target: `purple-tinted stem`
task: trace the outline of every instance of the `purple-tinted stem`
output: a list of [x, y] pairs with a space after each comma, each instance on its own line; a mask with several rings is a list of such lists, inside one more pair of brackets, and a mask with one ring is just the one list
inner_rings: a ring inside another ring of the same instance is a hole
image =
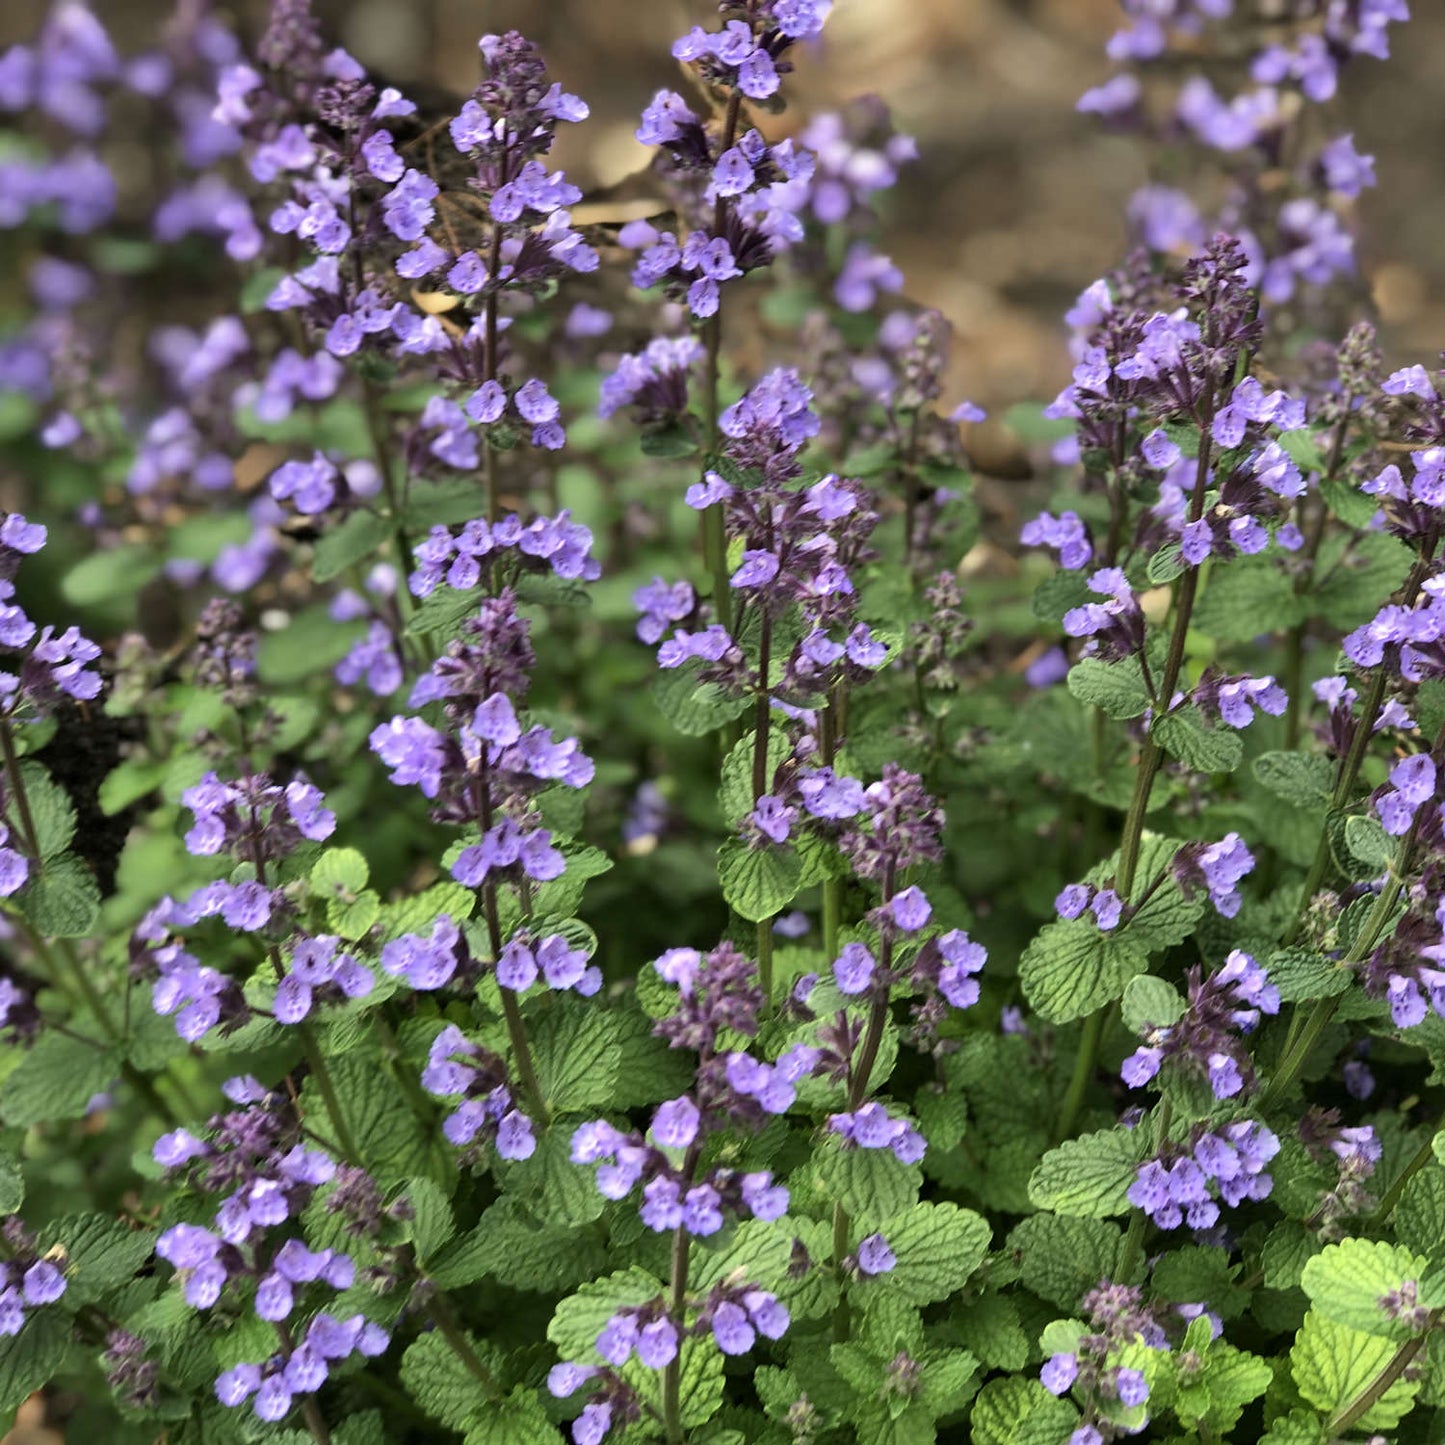
[[[719, 442], [719, 366], [722, 308], [720, 297], [717, 309], [703, 324], [704, 367], [703, 400], [705, 427], [703, 442], [703, 471], [705, 476], [711, 456], [717, 451]], [[731, 632], [731, 604], [722, 503], [715, 503], [703, 510], [701, 522], [705, 564], [712, 576], [714, 605], [719, 623]], [[729, 96], [719, 153], [726, 153], [734, 144], [741, 114], [742, 94], [736, 88]], [[727, 197], [719, 196], [715, 202], [713, 235], [722, 236], [726, 223], [729, 204]]]
[[[308, 1432], [317, 1445], [330, 1445], [331, 1436], [314, 1394], [303, 1397], [302, 1413]], [[294, 1338], [285, 1321], [273, 1321], [273, 1328], [288, 1359], [297, 1350]]]
[[[1341, 762], [1329, 808], [1332, 813], [1344, 806], [1352, 792], [1370, 742], [1384, 698], [1388, 679], [1388, 657], [1375, 669], [1359, 715], [1349, 751]], [[1330, 862], [1330, 840], [1328, 831], [1323, 831], [1304, 885], [1294, 920], [1283, 941], [1287, 945], [1296, 941], [1302, 928], [1311, 900], [1323, 881]], [[1401, 591], [1401, 605], [1406, 608], [1412, 607], [1429, 572], [1439, 538], [1432, 534], [1426, 538], [1421, 554], [1413, 566]]]
[[[525, 1025], [513, 990], [501, 986], [499, 990], [506, 1025], [519, 1078], [535, 1119], [544, 1128], [550, 1119], [535, 1069]], [[496, 886], [489, 876], [482, 883], [483, 908], [493, 962], [501, 958], [503, 946], [497, 903]], [[489, 771], [484, 753], [475, 791], [484, 835], [491, 830], [492, 822]]]
[[[684, 1224], [679, 1224], [674, 1231], [671, 1248], [670, 1265], [669, 1314], [681, 1338], [684, 1334], [686, 1297], [691, 1237]], [[681, 1415], [680, 1379], [681, 1365], [681, 1350], [664, 1368], [662, 1385], [663, 1423], [667, 1445], [682, 1445], [684, 1437]], [[700, 1155], [700, 1145], [695, 1141], [688, 1149], [682, 1168], [684, 1184], [691, 1182]]]
[[[1299, 743], [1302, 706], [1303, 672], [1303, 642], [1309, 623], [1301, 621], [1289, 631], [1286, 641], [1286, 655], [1282, 684], [1287, 695], [1285, 722], [1285, 748], [1293, 750]], [[1314, 569], [1329, 513], [1328, 507], [1322, 495], [1316, 498], [1317, 506], [1300, 556], [1310, 565], [1296, 578], [1295, 591], [1297, 596], [1313, 577]], [[1332, 436], [1331, 449], [1320, 485], [1321, 489], [1335, 478], [1343, 455], [1351, 416], [1347, 396], [1346, 405]]]
[[[754, 804], [770, 790], [767, 765], [771, 723], [769, 675], [771, 666], [772, 620], [765, 604], [760, 604], [759, 685], [755, 706], [752, 788]], [[771, 1008], [773, 979], [773, 944], [772, 917], [757, 922], [757, 945], [759, 984], [763, 994], [765, 1011]]]

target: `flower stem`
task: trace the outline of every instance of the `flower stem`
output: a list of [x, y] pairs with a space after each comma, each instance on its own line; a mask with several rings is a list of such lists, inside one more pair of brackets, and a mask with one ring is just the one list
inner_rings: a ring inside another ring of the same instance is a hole
[[[691, 1237], [684, 1225], [678, 1225], [674, 1230], [670, 1254], [669, 1315], [681, 1339], [685, 1333], [685, 1314]], [[684, 1435], [681, 1414], [681, 1352], [664, 1369], [662, 1382], [663, 1424], [667, 1445], [682, 1445]], [[688, 1148], [681, 1171], [685, 1181], [691, 1182], [700, 1152], [699, 1145], [695, 1143]]]
[[1426, 1128], [1424, 1140], [1415, 1154], [1397, 1176], [1388, 1189], [1381, 1197], [1371, 1218], [1373, 1223], [1382, 1225], [1387, 1222], [1409, 1181], [1435, 1158], [1434, 1146], [1438, 1128], [1433, 1124]]
[[1350, 1431], [1384, 1396], [1401, 1377], [1428, 1342], [1431, 1333], [1440, 1321], [1441, 1311], [1431, 1313], [1426, 1329], [1420, 1334], [1401, 1343], [1394, 1354], [1377, 1375], [1350, 1404], [1332, 1416], [1326, 1427], [1326, 1437], [1332, 1440]]
[[338, 1145], [347, 1159], [359, 1165], [362, 1161], [357, 1142], [342, 1110], [335, 1086], [313, 1026], [308, 1020], [297, 1026], [311, 1075], [315, 1080], [320, 1093]]
[[1056, 1140], [1061, 1141], [1069, 1137], [1080, 1113], [1085, 1093], [1094, 1073], [1108, 1008], [1100, 1008], [1085, 1019], [1068, 1087], [1060, 1109], [1055, 1132]]
[[428, 1312], [437, 1329], [462, 1364], [483, 1388], [492, 1401], [501, 1399], [502, 1390], [495, 1376], [476, 1352], [454, 1315], [450, 1300], [444, 1292], [437, 1290], [428, 1301]]

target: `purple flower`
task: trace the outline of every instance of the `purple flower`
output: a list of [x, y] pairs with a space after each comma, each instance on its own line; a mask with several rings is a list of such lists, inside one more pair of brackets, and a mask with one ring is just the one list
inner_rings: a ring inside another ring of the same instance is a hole
[[853, 942], [845, 945], [833, 965], [834, 978], [840, 991], [849, 996], [863, 992], [869, 985], [876, 965], [872, 954], [863, 943]]
[[873, 1233], [861, 1240], [857, 1250], [857, 1261], [859, 1272], [866, 1276], [874, 1276], [890, 1272], [896, 1265], [896, 1256], [881, 1233]]
[[689, 1096], [684, 1095], [659, 1106], [653, 1115], [652, 1128], [653, 1136], [659, 1144], [665, 1147], [684, 1149], [690, 1146], [697, 1137], [700, 1118], [697, 1106]]
[[1073, 1354], [1060, 1352], [1053, 1355], [1044, 1365], [1040, 1373], [1040, 1379], [1046, 1389], [1056, 1396], [1061, 1396], [1069, 1390], [1078, 1375], [1078, 1357]]

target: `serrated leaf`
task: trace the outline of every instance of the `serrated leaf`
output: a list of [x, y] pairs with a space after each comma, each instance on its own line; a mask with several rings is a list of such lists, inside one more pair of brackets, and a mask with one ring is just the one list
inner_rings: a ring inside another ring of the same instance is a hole
[[1304, 1410], [1295, 1410], [1284, 1416], [1276, 1418], [1260, 1441], [1260, 1445], [1325, 1445], [1325, 1432], [1322, 1422], [1315, 1416]]
[[1082, 703], [1098, 707], [1108, 716], [1117, 720], [1125, 720], [1140, 716], [1153, 704], [1137, 658], [1131, 657], [1116, 663], [1107, 663], [1097, 658], [1087, 657], [1080, 660], [1068, 673], [1067, 684], [1070, 693]]
[[76, 1038], [45, 1031], [0, 1087], [0, 1114], [8, 1125], [27, 1127], [45, 1121], [60, 1121], [82, 1117], [91, 1099], [109, 1088], [119, 1072], [119, 1059], [110, 1049], [97, 1049]]
[[392, 525], [388, 520], [372, 512], [354, 511], [338, 526], [331, 529], [316, 543], [312, 563], [312, 578], [317, 583], [329, 581], [373, 555], [392, 535]]
[[1200, 711], [1192, 705], [1185, 705], [1155, 719], [1149, 732], [1159, 746], [1192, 770], [1206, 773], [1233, 772], [1243, 760], [1243, 742], [1236, 733], [1222, 726], [1208, 727]]
[[47, 770], [38, 763], [28, 760], [21, 763], [20, 770], [30, 815], [41, 858], [47, 861], [63, 853], [74, 836], [76, 824], [75, 807], [70, 797], [51, 777]]
[[969, 1418], [971, 1445], [1059, 1445], [1068, 1439], [1079, 1419], [1078, 1413], [1067, 1400], [1056, 1398], [1035, 1379], [1013, 1376], [987, 1382], [975, 1401]]
[[960, 1289], [987, 1254], [992, 1232], [982, 1216], [949, 1203], [915, 1205], [904, 1213], [884, 1223], [882, 1231], [898, 1261], [892, 1271], [857, 1288], [863, 1298], [872, 1290], [884, 1291], [909, 1304], [923, 1305], [946, 1298]]
[[1155, 586], [1165, 586], [1173, 582], [1188, 569], [1182, 555], [1182, 549], [1179, 543], [1169, 543], [1150, 556], [1146, 568], [1146, 576], [1148, 581]]
[[1129, 981], [1147, 967], [1147, 950], [1123, 934], [1107, 933], [1099, 929], [1090, 915], [1079, 919], [1061, 920], [1045, 925], [1026, 949], [1019, 963], [1019, 978], [1030, 1006], [1049, 1022], [1061, 1023], [1082, 1017], [1121, 997]]
[[967, 1308], [957, 1314], [955, 1324], [961, 1341], [988, 1368], [1016, 1371], [1023, 1369], [1029, 1357], [1030, 1340], [1022, 1325], [1018, 1307], [1014, 1300], [1000, 1295], [985, 1295], [970, 1302]]
[[1329, 805], [1333, 790], [1333, 768], [1324, 756], [1288, 751], [1270, 751], [1255, 758], [1251, 766], [1255, 779], [1272, 794], [1293, 807], [1312, 808]]
[[35, 930], [43, 936], [55, 938], [82, 937], [92, 934], [98, 920], [101, 901], [98, 887], [90, 868], [75, 854], [63, 853], [46, 861], [37, 874], [32, 867], [31, 879], [15, 899]]
[[42, 1309], [29, 1314], [18, 1335], [0, 1340], [0, 1422], [13, 1421], [14, 1414], [30, 1395], [49, 1383], [62, 1368], [69, 1352], [71, 1334], [69, 1317], [58, 1310]]
[[1062, 570], [1050, 574], [1036, 588], [1031, 600], [1031, 609], [1035, 617], [1055, 628], [1059, 627], [1066, 612], [1086, 604], [1092, 597], [1084, 573]]
[[770, 846], [751, 848], [736, 839], [728, 839], [719, 850], [719, 873], [724, 900], [745, 920], [759, 922], [769, 919], [787, 908], [802, 888], [803, 863], [793, 848]]
[[67, 1216], [54, 1221], [40, 1231], [42, 1249], [57, 1247], [63, 1252], [63, 1267], [67, 1281], [66, 1301], [74, 1307], [93, 1302], [107, 1292], [126, 1282], [149, 1262], [153, 1253], [156, 1234], [150, 1230], [137, 1230], [105, 1215], [91, 1213]]
[[653, 684], [653, 695], [659, 708], [679, 732], [686, 736], [706, 736], [741, 715], [750, 706], [748, 698], [731, 698], [716, 684], [698, 682], [695, 668], [683, 667], [660, 674]]
[[1105, 1278], [1117, 1278], [1124, 1235], [1118, 1226], [1104, 1220], [1066, 1217], [1042, 1212], [1024, 1219], [1009, 1235], [1005, 1248], [1017, 1261], [1022, 1284], [1043, 1299], [1068, 1312], [1076, 1310], [1084, 1293]]
[[1126, 1212], [1130, 1207], [1125, 1194], [1135, 1180], [1140, 1157], [1138, 1140], [1129, 1131], [1119, 1128], [1089, 1134], [1065, 1142], [1046, 1154], [1030, 1180], [1029, 1197], [1037, 1208], [1064, 1215], [1088, 1218], [1104, 1218]]
[[437, 918], [445, 915], [460, 923], [470, 917], [476, 903], [476, 893], [454, 882], [441, 882], [416, 894], [382, 906], [379, 919], [386, 941], [410, 933], [429, 935]]
[[309, 876], [310, 890], [314, 896], [330, 899], [358, 893], [365, 888], [369, 880], [369, 865], [364, 855], [353, 848], [328, 848], [316, 859]]
[[0, 1151], [0, 1215], [8, 1216], [17, 1212], [23, 1203], [25, 1191], [24, 1179], [19, 1163], [9, 1151]]
[[[1352, 1404], [1379, 1377], [1399, 1347], [1390, 1339], [1350, 1328], [1312, 1309], [1306, 1316], [1290, 1354], [1291, 1373], [1302, 1398], [1330, 1417]], [[1356, 1424], [1357, 1430], [1390, 1430], [1410, 1411], [1421, 1384], [1419, 1378], [1399, 1377]]]
[[1259, 635], [1289, 627], [1304, 619], [1304, 605], [1295, 592], [1293, 579], [1279, 568], [1272, 557], [1242, 557], [1214, 571], [1194, 611], [1191, 624], [1205, 635], [1223, 640], [1247, 641]]
[[1121, 1008], [1122, 1019], [1130, 1030], [1141, 1035], [1154, 1028], [1167, 1027], [1177, 1022], [1185, 1010], [1185, 1001], [1172, 984], [1153, 975], [1142, 975], [1130, 980], [1124, 991]]
[[1351, 857], [1376, 876], [1384, 873], [1392, 866], [1399, 850], [1398, 842], [1385, 830], [1377, 818], [1366, 815], [1353, 815], [1345, 820], [1344, 831], [1345, 845]]
[[611, 1317], [620, 1309], [646, 1304], [664, 1295], [664, 1286], [656, 1277], [635, 1266], [583, 1285], [576, 1293], [559, 1302], [547, 1330], [547, 1337], [557, 1347], [561, 1360], [597, 1364], [602, 1361], [595, 1348], [596, 1338]]
[[1152, 1287], [1163, 1299], [1178, 1303], [1205, 1302], [1227, 1320], [1239, 1314], [1248, 1302], [1248, 1292], [1241, 1289], [1237, 1281], [1238, 1270], [1230, 1265], [1227, 1253], [1222, 1249], [1186, 1244], [1166, 1254], [1158, 1262], [1151, 1275]]
[[540, 1441], [550, 1439], [555, 1432], [538, 1398], [536, 1391], [525, 1386], [518, 1386], [504, 1399], [489, 1406], [485, 1414], [465, 1434], [463, 1445], [536, 1445]]
[[[719, 803], [724, 822], [731, 827], [754, 808], [753, 775], [756, 746], [755, 734], [749, 733], [733, 746], [724, 760], [720, 776]], [[781, 728], [771, 727], [769, 731], [765, 764], [765, 790], [770, 790], [777, 770], [793, 751], [786, 733]]]
[[[397, 1180], [426, 1171], [434, 1143], [418, 1127], [398, 1088], [375, 1059], [350, 1051], [330, 1058], [329, 1069], [341, 1112], [364, 1161], [382, 1180]], [[302, 1088], [303, 1111], [316, 1130], [330, 1139], [332, 1126], [326, 1104], [313, 1076], [308, 1076]]]
[[549, 1224], [537, 1219], [515, 1199], [504, 1198], [486, 1210], [474, 1228], [445, 1247], [428, 1268], [427, 1274], [443, 1289], [459, 1289], [488, 1277], [513, 1289], [547, 1292], [574, 1287], [606, 1266], [607, 1253], [598, 1233], [574, 1226]]
[[1345, 991], [1354, 979], [1354, 970], [1324, 955], [1305, 948], [1286, 948], [1278, 950], [1269, 956], [1266, 969], [1269, 981], [1278, 988], [1282, 1002], [1295, 1002], [1335, 996]]
[[1445, 1169], [1434, 1163], [1428, 1165], [1407, 1182], [1401, 1194], [1392, 1217], [1396, 1239], [1402, 1246], [1428, 1257], [1434, 1262], [1445, 1262]]
[[918, 1166], [902, 1164], [889, 1149], [846, 1147], [837, 1140], [829, 1139], [820, 1146], [815, 1156], [819, 1178], [829, 1198], [841, 1204], [862, 1233], [868, 1232], [903, 1212], [916, 1199], [922, 1176]]
[[607, 1202], [596, 1188], [593, 1169], [573, 1163], [570, 1157], [571, 1134], [582, 1120], [554, 1118], [551, 1124], [538, 1138], [536, 1150], [529, 1159], [500, 1166], [499, 1170], [508, 1192], [514, 1193], [539, 1220], [550, 1224], [576, 1226], [586, 1224], [600, 1217]]
[[406, 1188], [406, 1196], [412, 1209], [407, 1228], [419, 1261], [426, 1267], [438, 1252], [457, 1232], [450, 1201], [439, 1185], [429, 1178], [419, 1177], [409, 1181]]
[[621, 1051], [613, 1019], [586, 1000], [558, 999], [552, 1010], [529, 1029], [535, 1065], [544, 1098], [552, 1113], [564, 1113], [608, 1106], [617, 1085]]
[[1416, 1332], [1405, 1321], [1390, 1318], [1381, 1305], [1384, 1297], [1398, 1292], [1407, 1281], [1417, 1285], [1421, 1305], [1432, 1309], [1445, 1304], [1445, 1296], [1422, 1280], [1430, 1261], [1403, 1247], [1380, 1240], [1346, 1238], [1311, 1258], [1303, 1268], [1301, 1284], [1316, 1313], [1353, 1330], [1401, 1341]]
[[1286, 1220], [1275, 1226], [1265, 1241], [1260, 1257], [1260, 1265], [1267, 1287], [1274, 1290], [1292, 1289], [1298, 1287], [1306, 1263], [1318, 1253], [1322, 1246], [1317, 1235], [1296, 1220]]
[[[466, 1431], [494, 1407], [488, 1392], [438, 1330], [422, 1335], [407, 1348], [400, 1365], [401, 1384], [414, 1401], [430, 1416], [448, 1429]], [[475, 1349], [478, 1343], [468, 1335], [467, 1341]]]

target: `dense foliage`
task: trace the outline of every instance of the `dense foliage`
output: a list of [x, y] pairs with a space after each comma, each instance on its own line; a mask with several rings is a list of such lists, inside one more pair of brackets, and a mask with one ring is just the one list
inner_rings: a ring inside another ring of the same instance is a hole
[[151, 50], [122, 56], [80, 0], [59, 0], [35, 42], [0, 55], [1, 436], [10, 510], [1, 517], [0, 1411], [41, 1390], [68, 1439], [119, 1442], [667, 1441], [671, 1445], [1100, 1445], [1109, 1440], [1437, 1441], [1445, 1424], [1445, 1134], [1437, 1134], [1445, 1057], [1445, 412], [1436, 373], [1383, 366], [1353, 272], [1352, 204], [1375, 174], [1328, 109], [1353, 64], [1386, 62], [1404, 0], [1124, 0], [1113, 78], [1079, 102], [1088, 120], [1154, 136], [1165, 175], [1130, 204], [1135, 250], [1068, 313], [1074, 380], [1054, 402], [1006, 417], [1049, 481], [1020, 537], [972, 497], [969, 403], [946, 407], [948, 324], [900, 299], [904, 277], [876, 246], [880, 198], [914, 154], [876, 100], [796, 124], [782, 98], [822, 31], [831, 0], [731, 0], [672, 47], [685, 78], [643, 112], [647, 200], [618, 212], [583, 195], [548, 159], [557, 131], [588, 119], [522, 35], [483, 36], [477, 90], [432, 116], [323, 39], [306, 0], [280, 0], [252, 45], [187, 0]]

